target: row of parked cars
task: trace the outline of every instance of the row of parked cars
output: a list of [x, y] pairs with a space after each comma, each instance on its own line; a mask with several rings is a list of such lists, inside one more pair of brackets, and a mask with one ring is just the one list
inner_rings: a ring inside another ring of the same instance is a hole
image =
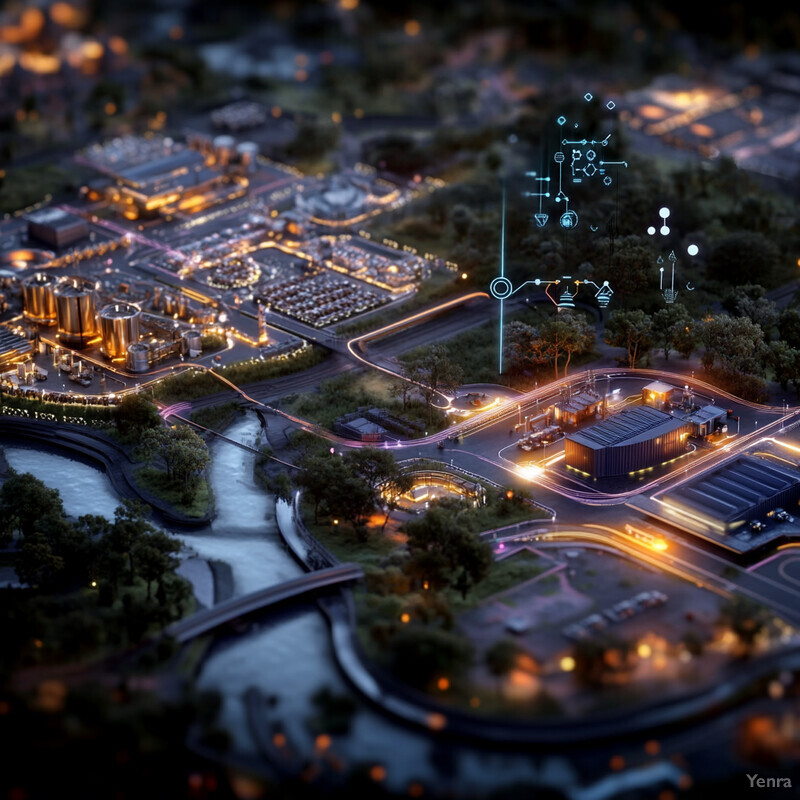
[[668, 600], [668, 596], [659, 590], [641, 592], [631, 599], [621, 601], [613, 606], [604, 610], [600, 613], [593, 614], [576, 623], [567, 626], [563, 631], [564, 635], [574, 640], [585, 639], [593, 633], [601, 631], [608, 627], [609, 623], [620, 622], [646, 609], [660, 606]]

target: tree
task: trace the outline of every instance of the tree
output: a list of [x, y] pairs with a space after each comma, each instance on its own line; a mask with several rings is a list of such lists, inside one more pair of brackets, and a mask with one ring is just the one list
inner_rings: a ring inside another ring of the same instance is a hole
[[210, 462], [210, 457], [206, 443], [189, 426], [181, 425], [170, 428], [162, 427], [145, 430], [142, 436], [138, 454], [149, 461], [160, 460], [164, 465], [169, 481], [183, 486], [187, 501], [190, 501], [196, 492], [198, 479]]
[[729, 285], [747, 285], [756, 276], [764, 283], [769, 286], [774, 269], [779, 257], [779, 250], [773, 242], [762, 234], [749, 231], [740, 231], [728, 235], [721, 239], [711, 251], [708, 261], [708, 271], [709, 277]]
[[392, 509], [397, 507], [398, 498], [410, 490], [413, 483], [413, 478], [402, 471], [393, 455], [390, 451], [368, 447], [349, 451], [344, 458], [357, 476], [366, 482], [372, 492], [374, 503], [382, 505], [386, 511], [383, 528], [387, 523]]
[[314, 522], [318, 522], [319, 509], [324, 499], [328, 496], [331, 486], [334, 486], [337, 478], [337, 457], [329, 454], [321, 455], [308, 451], [298, 461], [299, 470], [293, 477], [295, 484], [304, 491], [312, 500], [314, 507]]
[[451, 586], [460, 592], [464, 598], [470, 589], [487, 575], [492, 563], [492, 550], [489, 544], [480, 540], [461, 516], [441, 507], [432, 506], [423, 518], [411, 521], [406, 526], [410, 556], [407, 566], [410, 571], [427, 583], [433, 590]]
[[485, 655], [486, 663], [490, 673], [499, 680], [508, 674], [514, 666], [520, 650], [516, 643], [512, 640], [508, 639], [500, 639], [493, 644], [487, 651]]
[[784, 341], [779, 340], [771, 343], [769, 353], [769, 362], [773, 370], [775, 378], [785, 392], [789, 383], [793, 383], [800, 397], [800, 349], [791, 347]]
[[454, 392], [461, 383], [463, 376], [461, 368], [451, 361], [446, 344], [436, 344], [427, 349], [423, 355], [406, 362], [404, 369], [405, 376], [408, 380], [418, 384], [429, 410], [429, 422], [432, 422], [432, 416], [433, 402], [437, 395], [444, 392]]
[[136, 546], [146, 536], [156, 533], [156, 529], [151, 525], [147, 518], [150, 512], [150, 508], [137, 500], [125, 499], [121, 505], [115, 511], [115, 518], [108, 536], [108, 546], [121, 555], [126, 556], [128, 563], [129, 583], [133, 583], [136, 572], [135, 568], [137, 551]]
[[34, 588], [52, 590], [58, 584], [65, 567], [63, 558], [57, 554], [56, 550], [52, 543], [42, 533], [34, 533], [25, 537], [21, 546], [19, 554], [15, 564], [15, 569], [20, 581]]
[[766, 290], [761, 285], [749, 285], [738, 286], [729, 291], [723, 298], [722, 307], [732, 315], [748, 317], [751, 321], [760, 326], [765, 333], [769, 333], [778, 324], [778, 310], [775, 304], [766, 297]]
[[142, 394], [126, 394], [114, 408], [114, 422], [122, 437], [139, 436], [144, 430], [161, 427], [164, 423], [159, 415], [157, 407]]
[[758, 634], [764, 629], [768, 616], [767, 609], [749, 598], [741, 595], [735, 595], [721, 607], [718, 622], [729, 629], [736, 635], [744, 654], [749, 654], [752, 650]]
[[39, 479], [30, 473], [18, 473], [10, 468], [10, 475], [5, 481], [0, 489], [0, 530], [5, 538], [17, 533], [25, 537], [48, 526], [45, 522], [63, 518], [64, 514], [63, 505], [58, 490], [49, 488]]
[[704, 323], [701, 330], [701, 340], [705, 348], [702, 361], [705, 368], [709, 369], [717, 363], [725, 373], [732, 375], [751, 375], [760, 376], [764, 374], [767, 352], [762, 329], [747, 317], [733, 317], [720, 313]]
[[663, 350], [665, 360], [668, 360], [670, 351], [675, 350], [686, 358], [690, 356], [696, 345], [696, 337], [693, 332], [694, 322], [692, 317], [683, 305], [676, 303], [665, 307], [655, 312], [652, 317], [653, 344]]
[[[650, 285], [653, 279], [653, 269], [654, 255], [648, 241], [636, 235], [628, 235], [614, 242], [614, 251], [608, 266], [604, 268], [603, 274], [614, 288], [615, 297], [623, 306], [632, 298], [638, 298]], [[611, 241], [606, 244], [611, 250]]]
[[515, 320], [507, 324], [504, 331], [504, 356], [510, 368], [522, 371], [545, 364], [548, 360], [548, 348], [545, 340], [540, 337], [538, 329], [530, 325]]
[[791, 347], [800, 349], [800, 310], [790, 305], [784, 308], [780, 313], [778, 323], [779, 336], [783, 340]]
[[635, 368], [640, 360], [648, 354], [653, 344], [653, 319], [641, 309], [627, 310], [616, 310], [611, 313], [606, 324], [604, 340], [608, 345], [625, 348], [629, 367]]
[[452, 685], [466, 673], [474, 657], [472, 644], [462, 636], [439, 629], [414, 625], [400, 627], [388, 640], [386, 650], [391, 667], [397, 676], [418, 689], [429, 689], [436, 680], [443, 677], [448, 679]]
[[595, 339], [594, 329], [587, 322], [584, 316], [567, 311], [561, 311], [556, 315], [550, 318], [541, 326], [540, 337], [544, 345], [548, 359], [554, 364], [555, 378], [559, 378], [559, 361], [561, 357], [565, 357], [564, 376], [566, 376], [570, 361], [573, 355], [587, 352], [593, 346]]

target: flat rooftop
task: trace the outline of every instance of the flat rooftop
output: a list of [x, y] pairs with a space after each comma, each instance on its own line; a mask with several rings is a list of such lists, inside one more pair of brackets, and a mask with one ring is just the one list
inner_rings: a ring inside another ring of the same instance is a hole
[[793, 468], [785, 460], [781, 461], [765, 456], [744, 455], [696, 480], [666, 493], [662, 498], [664, 502], [691, 508], [722, 523], [728, 523], [744, 517], [757, 505], [800, 483], [800, 468]]
[[568, 434], [566, 438], [582, 445], [595, 449], [626, 445], [649, 440], [687, 425], [685, 420], [648, 406], [639, 406], [619, 412], [614, 416], [583, 430]]

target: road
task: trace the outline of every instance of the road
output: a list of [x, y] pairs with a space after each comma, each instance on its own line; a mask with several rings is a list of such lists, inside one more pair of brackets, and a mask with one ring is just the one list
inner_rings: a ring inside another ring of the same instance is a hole
[[300, 577], [261, 589], [202, 610], [167, 627], [164, 633], [173, 637], [181, 644], [255, 612], [261, 611], [282, 602], [324, 589], [335, 587], [363, 579], [363, 571], [360, 565], [352, 563], [343, 563], [336, 566], [307, 573]]

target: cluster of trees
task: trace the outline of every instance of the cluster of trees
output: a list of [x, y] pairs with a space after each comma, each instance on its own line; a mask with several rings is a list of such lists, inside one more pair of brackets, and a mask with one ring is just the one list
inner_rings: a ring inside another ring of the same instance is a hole
[[184, 424], [169, 428], [161, 426], [144, 430], [140, 438], [140, 443], [136, 451], [138, 456], [149, 463], [156, 463], [163, 466], [168, 484], [181, 489], [183, 503], [190, 503], [196, 495], [201, 477], [211, 460], [205, 441], [189, 427]]
[[548, 319], [537, 328], [516, 320], [508, 324], [505, 329], [505, 348], [504, 355], [510, 369], [520, 372], [546, 364], [552, 364], [556, 380], [562, 374], [560, 371], [563, 363], [563, 375], [566, 376], [572, 357], [590, 352], [595, 344], [595, 330], [582, 314], [563, 310]]
[[13, 607], [8, 628], [9, 657], [13, 662], [33, 639], [38, 639], [44, 653], [63, 659], [65, 653], [76, 656], [87, 652], [107, 641], [121, 644], [138, 642], [149, 626], [160, 626], [183, 613], [191, 597], [188, 585], [174, 573], [181, 542], [152, 526], [148, 519], [149, 507], [128, 499], [116, 510], [113, 522], [97, 515], [84, 515], [75, 520], [66, 517], [59, 493], [29, 473], [20, 474], [12, 471], [0, 490], [0, 540], [5, 546], [14, 542], [13, 557], [17, 575], [28, 589], [1, 591], [3, 604]]
[[699, 334], [698, 325], [686, 308], [678, 302], [660, 309], [651, 315], [640, 309], [611, 311], [605, 327], [604, 340], [608, 345], [625, 348], [627, 366], [634, 368], [647, 361], [652, 349], [661, 349], [666, 360], [673, 350], [688, 360], [697, 347]]
[[703, 348], [701, 359], [703, 366], [715, 382], [733, 393], [749, 399], [764, 400], [766, 396], [766, 378], [771, 375], [785, 392], [791, 384], [800, 396], [800, 311], [791, 305], [779, 311], [773, 302], [768, 299], [764, 287], [750, 284], [734, 287], [724, 295], [722, 302], [723, 312], [709, 315], [700, 321], [695, 320], [685, 307], [678, 303], [660, 309], [651, 315], [640, 309], [612, 311], [607, 322], [604, 337], [607, 344], [625, 349], [627, 366], [635, 368], [646, 362], [652, 349], [659, 348], [667, 359], [672, 350], [687, 358], [699, 347]]
[[314, 519], [317, 523], [321, 514], [342, 519], [351, 523], [360, 541], [366, 541], [368, 533], [365, 523], [366, 519], [374, 510], [381, 509], [384, 513], [384, 527], [399, 497], [411, 488], [411, 477], [403, 472], [390, 452], [376, 448], [365, 448], [349, 450], [342, 456], [315, 448], [309, 448], [300, 457], [297, 464], [300, 469], [293, 477], [294, 483], [304, 491], [314, 508]]

